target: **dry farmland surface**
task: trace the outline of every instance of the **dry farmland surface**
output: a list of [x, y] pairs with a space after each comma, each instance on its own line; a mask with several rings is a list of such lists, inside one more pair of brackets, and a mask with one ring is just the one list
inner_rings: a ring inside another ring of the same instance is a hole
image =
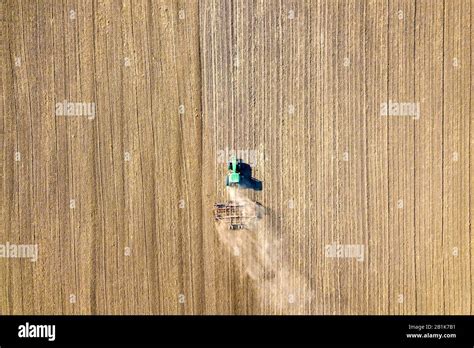
[[[474, 250], [472, 225], [474, 196], [473, 25], [474, 1], [451, 0], [359, 0], [177, 1], [139, 0], [0, 0], [1, 97], [0, 102], [0, 314], [293, 314], [473, 314]], [[253, 165], [254, 176], [263, 181], [263, 192], [248, 192], [249, 198], [263, 203], [267, 212], [258, 231], [242, 231], [257, 248], [229, 248], [218, 233], [213, 217], [212, 204], [226, 199], [225, 162], [233, 150]], [[37, 245], [37, 259], [6, 254], [12, 246]], [[264, 275], [255, 273], [255, 266], [264, 268]]]

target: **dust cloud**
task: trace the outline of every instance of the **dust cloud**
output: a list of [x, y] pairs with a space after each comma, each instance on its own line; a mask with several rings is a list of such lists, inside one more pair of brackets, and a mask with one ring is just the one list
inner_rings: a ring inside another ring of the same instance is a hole
[[[269, 216], [265, 213], [261, 219], [257, 220], [245, 229], [231, 230], [225, 222], [217, 222], [217, 230], [220, 241], [233, 256], [242, 269], [243, 273], [251, 279], [262, 307], [262, 312], [272, 312], [276, 314], [295, 314], [307, 312], [311, 306], [311, 302], [314, 297], [310, 289], [308, 280], [291, 268], [290, 258], [291, 252], [285, 244], [277, 228], [269, 223]], [[237, 202], [243, 205], [243, 212], [248, 214], [259, 208], [263, 208], [247, 197], [239, 189], [227, 187], [227, 191], [229, 200]]]

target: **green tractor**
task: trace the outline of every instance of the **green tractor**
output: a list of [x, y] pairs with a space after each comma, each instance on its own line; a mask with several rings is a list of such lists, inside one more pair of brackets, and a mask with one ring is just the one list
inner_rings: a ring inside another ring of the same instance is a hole
[[226, 177], [226, 186], [231, 186], [229, 187], [238, 186], [240, 182], [240, 160], [238, 161], [234, 156], [228, 164], [228, 168], [230, 172]]
[[[232, 201], [214, 204], [214, 210], [215, 220], [221, 222], [228, 224], [228, 228], [234, 230], [251, 228], [255, 225], [256, 221], [262, 218], [264, 213], [264, 209], [262, 205], [257, 202], [249, 204], [230, 200]], [[262, 190], [262, 182], [253, 178], [252, 179], [251, 166], [234, 157], [233, 156], [228, 165], [229, 172], [226, 177], [226, 186], [238, 188], [242, 188], [251, 189], [259, 191]]]
[[250, 189], [258, 191], [262, 191], [262, 182], [253, 178], [252, 177], [252, 171], [251, 166], [238, 159], [235, 156], [229, 161], [228, 166], [229, 172], [226, 177], [226, 186], [233, 187], [237, 187], [246, 189]]

